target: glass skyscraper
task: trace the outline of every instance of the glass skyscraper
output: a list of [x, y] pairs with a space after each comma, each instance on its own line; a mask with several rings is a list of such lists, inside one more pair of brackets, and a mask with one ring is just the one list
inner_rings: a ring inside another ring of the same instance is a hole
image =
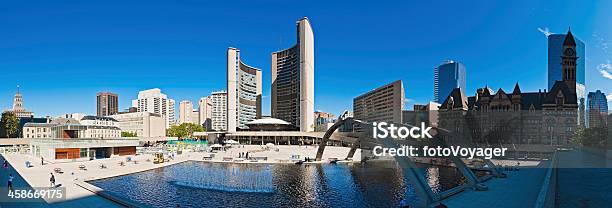
[[587, 107], [588, 115], [588, 128], [597, 127], [606, 127], [607, 125], [608, 104], [607, 102], [606, 95], [599, 90], [595, 92], [589, 92], [588, 97], [588, 109]]
[[[562, 80], [562, 61], [561, 57], [563, 52], [563, 43], [567, 34], [552, 34], [548, 36], [548, 90], [550, 91], [556, 80], [557, 81]], [[585, 105], [586, 99], [585, 76], [585, 44], [574, 35], [576, 46], [576, 55], [578, 58], [576, 61], [576, 90], [579, 107], [578, 115], [579, 117], [579, 125], [584, 126], [585, 124]]]
[[435, 102], [439, 103], [443, 102], [453, 89], [458, 88], [465, 92], [466, 88], [466, 67], [462, 63], [451, 60], [448, 60], [443, 63], [434, 70], [434, 98]]

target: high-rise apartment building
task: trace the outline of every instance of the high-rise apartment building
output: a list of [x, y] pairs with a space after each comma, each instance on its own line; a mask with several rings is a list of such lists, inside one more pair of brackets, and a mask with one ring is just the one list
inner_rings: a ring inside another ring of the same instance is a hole
[[452, 90], [459, 87], [462, 91], [466, 91], [466, 67], [462, 63], [452, 60], [448, 60], [443, 63], [434, 69], [434, 98], [435, 102], [439, 103], [449, 95]]
[[193, 106], [192, 102], [187, 100], [184, 100], [179, 103], [179, 124], [188, 123], [198, 123], [197, 118], [196, 116], [194, 121], [193, 112]]
[[586, 115], [585, 111], [586, 99], [585, 74], [585, 43], [571, 34], [571, 30], [566, 34], [552, 34], [548, 36], [548, 90], [550, 91], [557, 80], [558, 81], [563, 80], [562, 56], [565, 53], [563, 45], [567, 35], [571, 35], [576, 45], [576, 49], [574, 52], [577, 58], [575, 67], [576, 73], [576, 86], [575, 88], [579, 106], [578, 111], [578, 125], [585, 126], [586, 122]]
[[246, 65], [241, 59], [239, 50], [235, 48], [228, 48], [227, 55], [227, 131], [234, 132], [238, 129], [247, 129], [246, 124], [261, 117], [261, 105], [262, 83], [262, 75], [260, 69]]
[[271, 111], [272, 117], [284, 120], [294, 125], [304, 132], [314, 131], [314, 34], [308, 18], [305, 17], [297, 22], [297, 42], [293, 47], [272, 53], [272, 68]]
[[199, 124], [201, 125], [208, 131], [212, 129], [212, 113], [213, 109], [212, 98], [210, 97], [201, 97], [198, 103], [198, 116]]
[[209, 98], [211, 99], [212, 106], [211, 119], [211, 124], [212, 130], [217, 131], [223, 131], [227, 130], [227, 92], [223, 91], [219, 91], [217, 92], [213, 92]]
[[[401, 80], [396, 81], [373, 90], [354, 98], [353, 103], [353, 111], [355, 119], [367, 122], [384, 122], [401, 124], [402, 120], [402, 114], [404, 103], [404, 88]], [[355, 126], [355, 130], [359, 130], [359, 127]]]
[[108, 92], [100, 92], [96, 94], [97, 114], [97, 116], [108, 116], [118, 114], [118, 95], [114, 93]]
[[175, 103], [173, 99], [168, 99], [167, 95], [162, 93], [160, 89], [155, 88], [153, 89], [145, 90], [139, 92], [137, 100], [133, 100], [132, 103], [133, 107], [136, 107], [138, 112], [146, 112], [155, 113], [161, 115], [164, 119], [166, 128], [171, 128], [169, 127], [175, 124]]
[[588, 123], [587, 122], [589, 128], [598, 127], [607, 127], [609, 122], [607, 119], [608, 109], [608, 105], [606, 95], [599, 90], [593, 92], [589, 92], [587, 97], [588, 101], [587, 100], [588, 105], [587, 109]]

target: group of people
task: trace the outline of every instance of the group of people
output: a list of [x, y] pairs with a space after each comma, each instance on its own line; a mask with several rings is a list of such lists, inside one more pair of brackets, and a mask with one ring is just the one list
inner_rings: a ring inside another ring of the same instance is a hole
[[239, 158], [249, 158], [249, 152], [239, 152]]

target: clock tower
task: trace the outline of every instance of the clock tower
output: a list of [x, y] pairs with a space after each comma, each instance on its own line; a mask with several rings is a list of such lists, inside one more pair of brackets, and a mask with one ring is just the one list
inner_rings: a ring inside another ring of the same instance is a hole
[[562, 81], [565, 82], [572, 92], [576, 93], [576, 62], [578, 58], [576, 55], [576, 45], [575, 40], [570, 30], [569, 29], [563, 44], [563, 52], [561, 57], [562, 61]]

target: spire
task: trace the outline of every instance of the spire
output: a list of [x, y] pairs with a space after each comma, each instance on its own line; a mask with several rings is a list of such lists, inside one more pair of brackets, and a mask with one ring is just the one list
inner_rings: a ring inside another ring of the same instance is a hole
[[17, 85], [17, 93], [19, 94], [20, 93], [19, 88], [20, 90], [20, 85]]
[[513, 94], [521, 94], [520, 88], [518, 82], [516, 82], [513, 92]]
[[564, 41], [563, 46], [576, 46], [575, 40], [572, 33], [571, 32], [571, 28], [568, 28], [568, 32], [566, 36]]

